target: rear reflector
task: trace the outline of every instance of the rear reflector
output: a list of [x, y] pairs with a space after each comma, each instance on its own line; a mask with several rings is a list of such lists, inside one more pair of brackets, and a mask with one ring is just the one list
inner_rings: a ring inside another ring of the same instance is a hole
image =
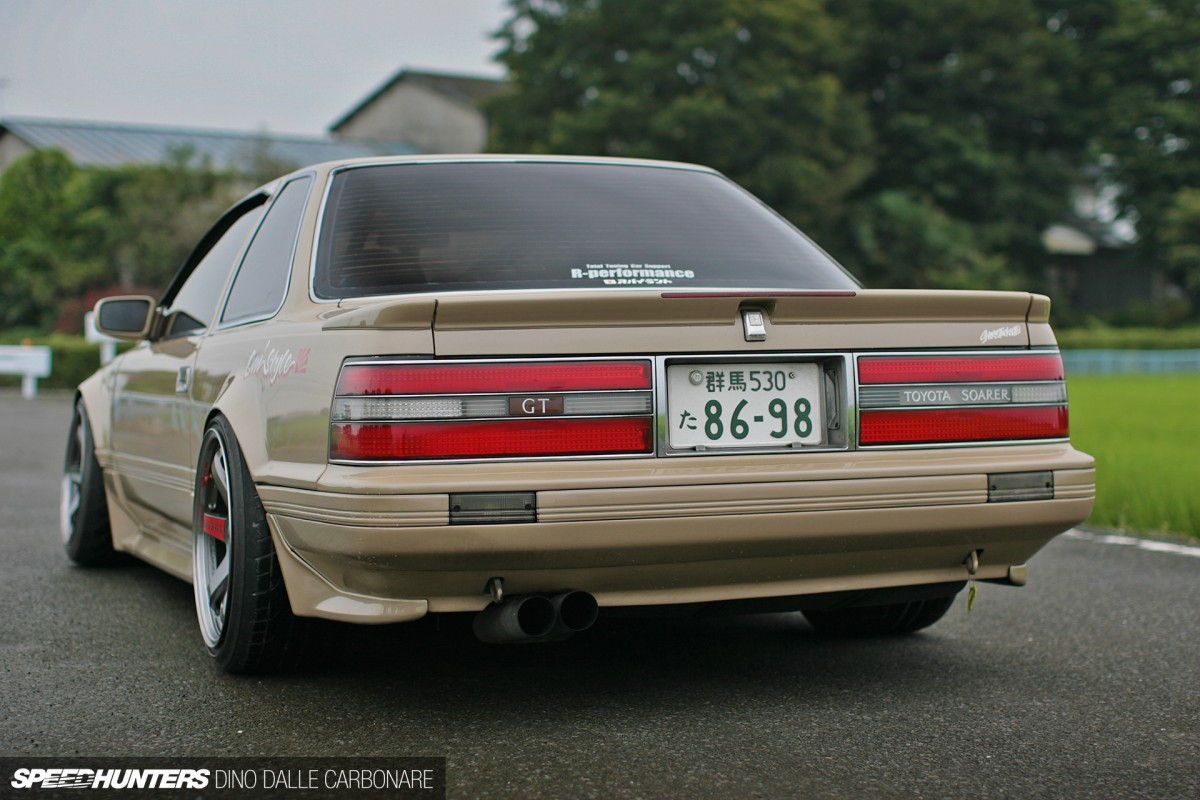
[[865, 357], [858, 360], [859, 384], [939, 383], [1015, 381], [1055, 381], [1065, 379], [1061, 358], [1058, 354], [1041, 355], [985, 356], [873, 357]]
[[1066, 438], [1068, 434], [1068, 412], [1066, 406], [1037, 407], [972, 408], [904, 411], [862, 411], [860, 418], [860, 443], [866, 445], [909, 444], [1003, 440], [1025, 440], [1049, 438]]
[[331, 459], [348, 461], [392, 461], [420, 459], [573, 455], [636, 454], [653, 452], [652, 421], [647, 418], [591, 419], [559, 419], [554, 420], [438, 423], [336, 423], [332, 424]]
[[399, 395], [527, 392], [648, 389], [652, 386], [650, 361], [596, 361], [592, 362], [519, 362], [422, 365], [349, 365], [343, 369], [337, 388], [337, 395]]
[[1053, 471], [988, 474], [988, 502], [1013, 502], [1054, 499], [1054, 475]]
[[535, 492], [467, 493], [449, 495], [449, 521], [451, 525], [473, 524], [526, 523], [537, 522], [536, 497]]

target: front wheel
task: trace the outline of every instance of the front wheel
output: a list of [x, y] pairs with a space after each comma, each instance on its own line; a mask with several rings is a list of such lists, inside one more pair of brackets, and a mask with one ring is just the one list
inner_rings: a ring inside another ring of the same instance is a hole
[[810, 624], [820, 632], [836, 636], [859, 637], [897, 635], [907, 634], [928, 627], [942, 618], [953, 605], [954, 595], [947, 597], [941, 597], [896, 604], [835, 609], [807, 609], [802, 612]]
[[230, 425], [219, 416], [207, 427], [201, 444], [196, 481], [193, 526], [193, 583], [197, 616], [202, 638], [208, 651], [223, 670], [233, 673], [264, 671], [289, 665], [297, 653], [307, 622], [292, 615], [264, 512]]

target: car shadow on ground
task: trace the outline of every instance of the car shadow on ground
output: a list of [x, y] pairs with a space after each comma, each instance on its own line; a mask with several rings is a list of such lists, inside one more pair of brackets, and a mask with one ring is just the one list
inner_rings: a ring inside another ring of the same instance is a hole
[[[842, 640], [814, 632], [799, 612], [690, 618], [605, 614], [603, 610], [595, 627], [565, 642], [495, 645], [478, 642], [470, 631], [471, 615], [438, 615], [414, 623], [380, 626], [341, 625], [295, 668], [267, 677], [223, 676], [211, 665], [214, 681], [268, 683], [305, 694], [330, 693], [402, 714], [416, 710], [490, 708], [501, 715], [518, 706], [579, 710], [619, 702], [698, 702], [763, 690], [812, 695], [865, 691], [871, 693], [901, 686], [936, 697], [941, 677], [967, 669], [984, 681], [995, 672], [995, 661], [983, 650], [938, 627], [909, 636]], [[171, 647], [175, 658], [193, 659], [197, 666], [208, 660], [199, 641], [190, 586], [138, 561], [79, 574], [89, 592], [127, 594], [146, 611], [145, 626], [163, 632], [144, 646], [143, 658], [157, 662], [153, 647]]]

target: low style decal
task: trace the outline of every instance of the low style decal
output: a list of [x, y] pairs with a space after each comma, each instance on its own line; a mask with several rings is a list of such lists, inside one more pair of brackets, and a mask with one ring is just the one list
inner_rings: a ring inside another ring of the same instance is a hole
[[262, 380], [273, 385], [277, 379], [293, 374], [305, 374], [311, 348], [300, 348], [294, 356], [290, 349], [282, 350], [272, 348], [269, 340], [262, 352], [255, 350], [251, 353], [244, 371], [244, 377], [248, 378], [252, 375], [256, 375]]

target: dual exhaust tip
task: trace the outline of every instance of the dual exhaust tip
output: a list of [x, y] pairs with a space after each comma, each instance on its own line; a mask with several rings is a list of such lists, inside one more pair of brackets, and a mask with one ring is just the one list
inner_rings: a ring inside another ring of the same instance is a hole
[[487, 643], [524, 643], [542, 641], [562, 641], [591, 627], [598, 618], [599, 610], [595, 596], [583, 591], [568, 591], [553, 596], [535, 595], [518, 596], [492, 605], [477, 614], [473, 623], [473, 630], [477, 638]]

